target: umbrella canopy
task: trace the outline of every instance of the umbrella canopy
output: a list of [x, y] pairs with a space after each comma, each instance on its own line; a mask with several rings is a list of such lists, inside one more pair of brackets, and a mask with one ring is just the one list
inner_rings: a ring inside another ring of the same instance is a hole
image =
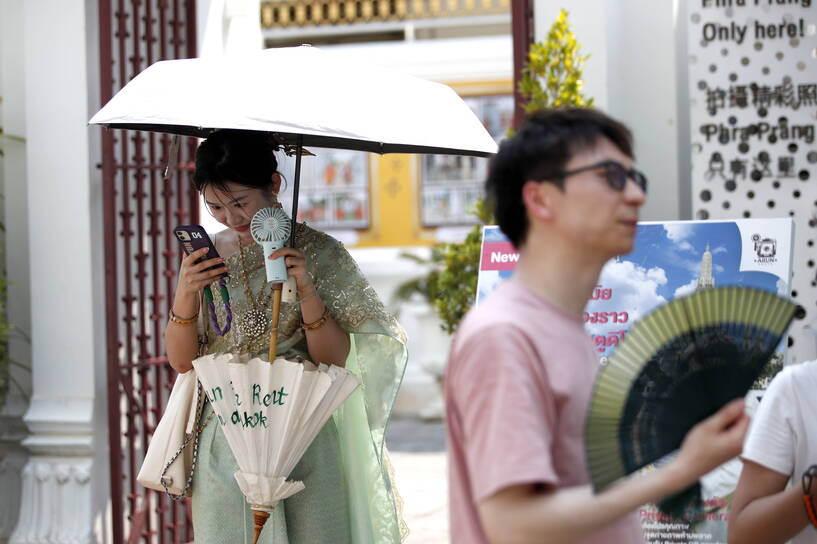
[[477, 117], [457, 94], [447, 86], [381, 68], [364, 65], [338, 53], [307, 46], [268, 49], [249, 55], [163, 61], [154, 64], [126, 84], [89, 122], [114, 128], [162, 132], [206, 138], [214, 130], [226, 128], [273, 132], [281, 145], [296, 145], [301, 135], [303, 146], [338, 148], [379, 153], [430, 153], [485, 156], [496, 153], [497, 145]]

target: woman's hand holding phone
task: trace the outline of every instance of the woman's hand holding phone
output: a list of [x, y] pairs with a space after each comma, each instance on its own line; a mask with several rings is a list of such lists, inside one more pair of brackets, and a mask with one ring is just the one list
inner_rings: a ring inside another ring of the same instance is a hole
[[[165, 335], [168, 359], [175, 370], [179, 372], [188, 372], [192, 367], [192, 360], [198, 355], [198, 327], [192, 326], [198, 317], [202, 289], [228, 273], [228, 268], [224, 263], [224, 259], [219, 256], [211, 240], [199, 225], [177, 226], [174, 232], [185, 254], [180, 266], [170, 317]], [[211, 258], [205, 258], [209, 253]]]
[[224, 259], [220, 257], [197, 261], [206, 255], [208, 251], [207, 247], [196, 250], [183, 258], [181, 264], [177, 292], [181, 291], [185, 295], [197, 297], [200, 291], [206, 286], [216, 281], [221, 276], [228, 272], [228, 268], [224, 263]]

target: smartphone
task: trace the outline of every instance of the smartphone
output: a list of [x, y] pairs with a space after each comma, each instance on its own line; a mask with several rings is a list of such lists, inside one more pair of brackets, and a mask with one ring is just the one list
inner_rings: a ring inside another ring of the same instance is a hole
[[[198, 225], [181, 225], [174, 228], [174, 234], [179, 241], [186, 255], [203, 248], [208, 248], [208, 251], [203, 258], [198, 259], [196, 263], [209, 259], [220, 257], [211, 239], [202, 226]], [[223, 266], [220, 263], [205, 270], [211, 270]], [[229, 275], [225, 273], [221, 277], [225, 277]]]

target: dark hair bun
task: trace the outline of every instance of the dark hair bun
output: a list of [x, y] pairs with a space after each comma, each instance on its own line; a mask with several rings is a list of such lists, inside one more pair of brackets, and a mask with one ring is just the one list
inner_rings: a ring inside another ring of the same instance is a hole
[[230, 130], [226, 129], [214, 132], [200, 145], [196, 153], [195, 171], [193, 179], [196, 190], [202, 192], [209, 184], [222, 189], [228, 181], [249, 187], [266, 189], [270, 186], [271, 180], [278, 167], [277, 160], [274, 153], [278, 148], [270, 134], [256, 131]]

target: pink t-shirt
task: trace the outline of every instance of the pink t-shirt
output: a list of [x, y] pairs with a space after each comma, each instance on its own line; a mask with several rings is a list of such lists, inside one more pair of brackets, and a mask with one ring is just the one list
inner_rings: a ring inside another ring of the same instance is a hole
[[[583, 428], [598, 364], [591, 342], [578, 318], [557, 308], [515, 280], [504, 282], [462, 322], [454, 339], [444, 380], [449, 456], [450, 528], [452, 543], [475, 544], [488, 543], [480, 522], [477, 507], [479, 502], [510, 486], [535, 483], [559, 487], [589, 485], [584, 451]], [[637, 518], [632, 514], [580, 543], [585, 544], [627, 544], [644, 542]]]

